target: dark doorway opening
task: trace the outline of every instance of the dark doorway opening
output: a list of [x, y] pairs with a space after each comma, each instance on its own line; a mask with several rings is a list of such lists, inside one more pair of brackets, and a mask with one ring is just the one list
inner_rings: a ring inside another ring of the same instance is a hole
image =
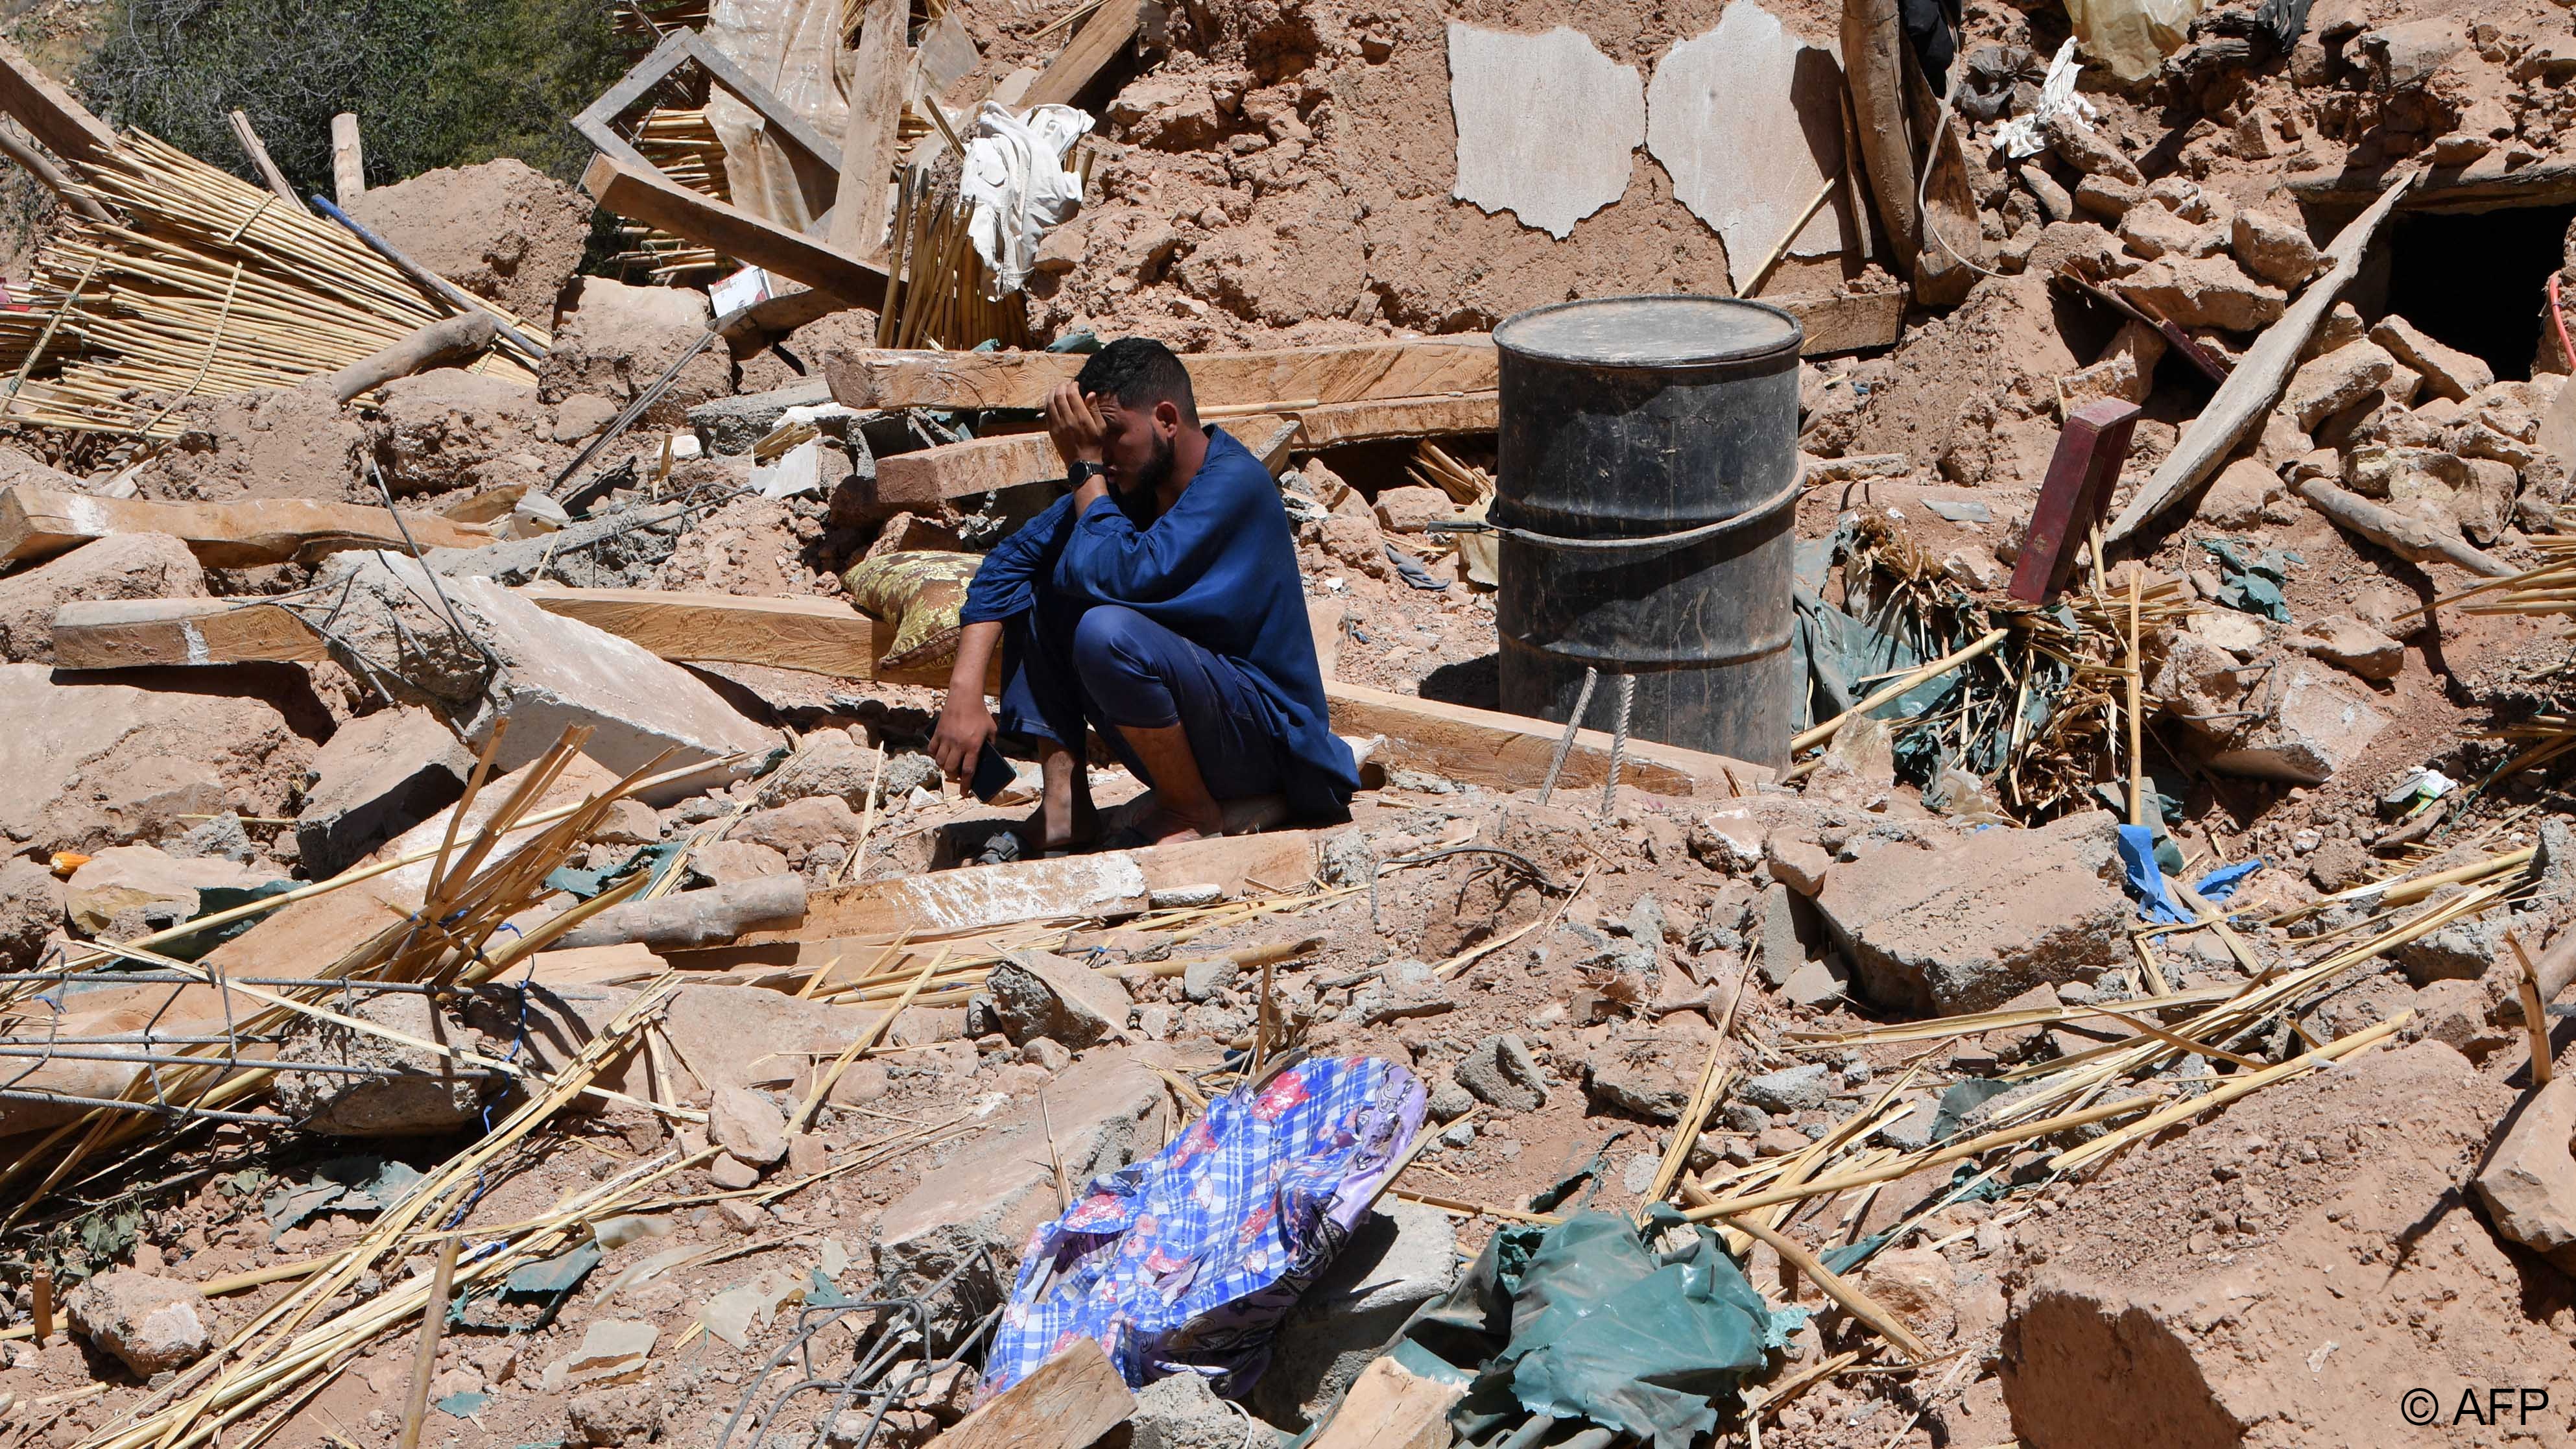
[[2438, 341], [2486, 360], [2500, 379], [2527, 380], [2542, 337], [2546, 279], [2561, 266], [2567, 228], [2576, 218], [2576, 205], [2508, 209], [2470, 214], [2399, 214], [2391, 228], [2386, 307]]

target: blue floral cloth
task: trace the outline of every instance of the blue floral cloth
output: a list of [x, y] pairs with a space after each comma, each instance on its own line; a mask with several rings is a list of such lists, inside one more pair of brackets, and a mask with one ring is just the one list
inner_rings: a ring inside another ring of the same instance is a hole
[[1097, 1340], [1133, 1387], [1185, 1370], [1200, 1373], [1219, 1394], [1240, 1398], [1268, 1364], [1272, 1332], [1346, 1241], [1424, 1126], [1426, 1089], [1408, 1069], [1377, 1058], [1325, 1058], [1293, 1064], [1253, 1090], [1249, 1084], [1212, 1102], [1206, 1114], [1154, 1158], [1094, 1179], [1079, 1202], [1032, 1236], [988, 1358], [986, 1387], [995, 1393], [1017, 1382], [1079, 1336]]

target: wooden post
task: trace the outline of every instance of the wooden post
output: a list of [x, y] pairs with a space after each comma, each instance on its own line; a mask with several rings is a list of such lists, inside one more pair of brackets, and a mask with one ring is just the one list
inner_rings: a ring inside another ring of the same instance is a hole
[[264, 179], [269, 189], [290, 206], [302, 207], [294, 189], [272, 159], [245, 112], [236, 108], [230, 114], [230, 122], [246, 154]]
[[905, 36], [910, 0], [870, 0], [855, 52], [855, 73], [849, 90], [850, 113], [829, 240], [833, 248], [856, 257], [879, 258], [885, 252], [892, 209], [891, 185], [898, 152], [898, 134], [911, 55]]
[[427, 1300], [420, 1339], [405, 1402], [399, 1449], [415, 1449], [419, 1442], [430, 1384], [435, 1372], [437, 1352], [450, 1297], [460, 1238], [452, 1235], [442, 1241]]
[[334, 116], [332, 123], [332, 147], [335, 199], [344, 207], [366, 190], [363, 171], [363, 148], [357, 115], [344, 112]]

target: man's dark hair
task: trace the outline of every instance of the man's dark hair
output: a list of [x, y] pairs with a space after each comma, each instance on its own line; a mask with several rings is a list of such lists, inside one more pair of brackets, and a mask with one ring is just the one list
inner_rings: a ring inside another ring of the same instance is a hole
[[1083, 394], [1113, 397], [1122, 409], [1148, 408], [1161, 401], [1172, 401], [1190, 426], [1197, 422], [1191, 379], [1179, 358], [1163, 342], [1143, 337], [1125, 337], [1109, 343], [1085, 361], [1075, 380]]

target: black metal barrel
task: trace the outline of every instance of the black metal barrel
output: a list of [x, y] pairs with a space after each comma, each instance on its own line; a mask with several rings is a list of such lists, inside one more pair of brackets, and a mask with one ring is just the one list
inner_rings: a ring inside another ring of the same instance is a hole
[[1792, 650], [1799, 322], [1780, 308], [1736, 299], [1673, 295], [1592, 299], [1545, 306], [1512, 316], [1493, 333], [1499, 356], [1499, 478], [1490, 516], [1499, 536], [1500, 695], [1505, 710], [1562, 722], [1572, 711], [1588, 666], [1601, 674], [1585, 723], [1610, 728], [1623, 675], [1635, 676], [1631, 735], [1772, 765], [1785, 764], [1798, 698]]

